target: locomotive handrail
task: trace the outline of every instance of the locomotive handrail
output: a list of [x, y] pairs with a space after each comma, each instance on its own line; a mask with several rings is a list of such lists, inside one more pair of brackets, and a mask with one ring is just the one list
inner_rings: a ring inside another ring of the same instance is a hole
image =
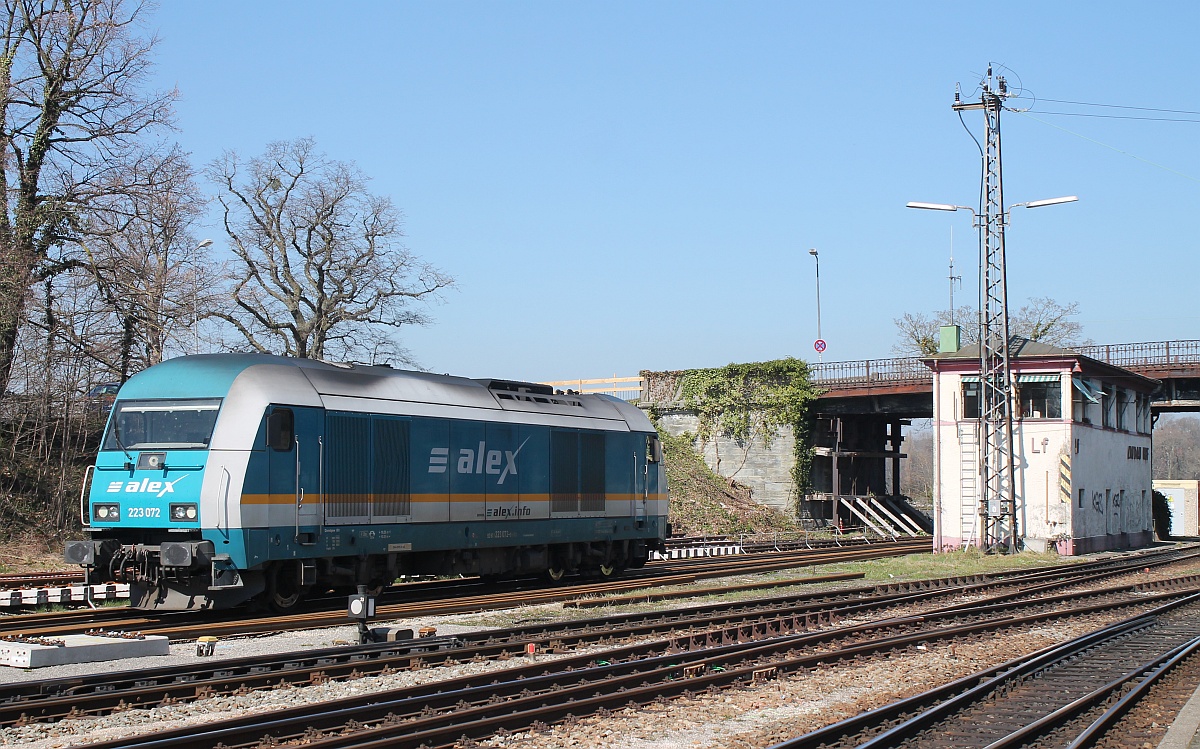
[[90, 527], [90, 519], [87, 510], [87, 503], [88, 491], [95, 469], [95, 465], [90, 465], [86, 468], [81, 487], [80, 502], [81, 524], [85, 527]]

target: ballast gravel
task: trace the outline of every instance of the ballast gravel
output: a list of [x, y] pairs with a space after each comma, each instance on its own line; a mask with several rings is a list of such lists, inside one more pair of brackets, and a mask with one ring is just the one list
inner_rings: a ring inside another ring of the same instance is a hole
[[[1117, 614], [1095, 615], [1017, 629], [964, 642], [939, 643], [860, 661], [832, 664], [801, 675], [784, 676], [752, 687], [732, 688], [579, 719], [539, 731], [516, 732], [479, 742], [481, 746], [526, 749], [667, 749], [698, 747], [761, 748], [1002, 662], [1053, 643], [1064, 641], [1131, 615], [1129, 610]], [[129, 710], [105, 716], [0, 729], [0, 746], [20, 746], [24, 749], [57, 749], [194, 725], [210, 725], [225, 719], [439, 681], [465, 675], [497, 672], [528, 661], [520, 657], [505, 661], [470, 663], [300, 687], [288, 687], [147, 709]], [[120, 663], [121, 671], [275, 653], [295, 652], [357, 642], [354, 626], [218, 641], [213, 657], [197, 657], [194, 643], [173, 644], [167, 656], [133, 659]], [[0, 666], [0, 682], [35, 680], [113, 671], [117, 665], [91, 663], [24, 671]], [[465, 627], [460, 616], [389, 623], [404, 628], [436, 627], [439, 636], [488, 628], [473, 623]], [[541, 618], [554, 618], [561, 605], [521, 610]], [[1172, 576], [1170, 570], [1138, 577], [1145, 579]], [[602, 646], [570, 653], [602, 652]], [[538, 655], [540, 661], [564, 656]]]

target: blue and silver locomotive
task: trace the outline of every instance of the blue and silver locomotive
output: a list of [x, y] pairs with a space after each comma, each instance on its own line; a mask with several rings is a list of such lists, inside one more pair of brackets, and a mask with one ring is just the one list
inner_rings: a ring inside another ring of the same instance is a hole
[[160, 609], [226, 608], [254, 599], [285, 611], [309, 593], [363, 585], [376, 589], [403, 575], [560, 576], [574, 572], [606, 576], [643, 565], [668, 534], [666, 481], [656, 429], [639, 409], [614, 397], [557, 392], [545, 385], [495, 380], [477, 380], [368, 366], [245, 354], [185, 356], [156, 365], [128, 380], [115, 399], [97, 460], [85, 483], [81, 507], [87, 540], [67, 542], [66, 560], [86, 567], [93, 581], [129, 582], [133, 606]]

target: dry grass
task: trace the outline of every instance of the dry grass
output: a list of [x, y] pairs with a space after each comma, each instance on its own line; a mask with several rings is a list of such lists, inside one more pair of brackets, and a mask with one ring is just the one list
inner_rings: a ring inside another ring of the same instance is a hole
[[63, 558], [61, 549], [53, 548], [47, 539], [28, 533], [0, 542], [0, 573], [24, 573], [67, 570], [71, 568]]

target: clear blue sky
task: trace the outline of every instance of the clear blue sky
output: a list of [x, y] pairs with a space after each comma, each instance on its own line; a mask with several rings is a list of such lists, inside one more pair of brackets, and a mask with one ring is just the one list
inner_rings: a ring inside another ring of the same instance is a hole
[[[906, 210], [907, 200], [977, 204], [979, 153], [950, 107], [956, 81], [972, 99], [989, 60], [1006, 65], [1010, 81], [1041, 98], [1198, 112], [1200, 3], [969, 3], [663, 2], [307, 2], [296, 0], [169, 0], [148, 19], [160, 36], [157, 83], [180, 88], [178, 140], [200, 166], [228, 149], [253, 157], [270, 141], [312, 136], [330, 157], [357, 163], [406, 215], [407, 246], [458, 279], [428, 328], [403, 330], [401, 340], [432, 371], [527, 379], [588, 378], [797, 356], [815, 362], [816, 308], [812, 247], [819, 251], [825, 361], [889, 357], [899, 314], [945, 308], [951, 233], [963, 286], [955, 301], [976, 301], [977, 245], [968, 214]], [[1014, 212], [1008, 235], [1009, 292], [1014, 306], [1035, 295], [1080, 302], [1085, 334], [1099, 343], [1200, 337], [1200, 261], [1195, 224], [1200, 189], [1200, 114], [1175, 115], [1192, 123], [1048, 116], [1067, 107], [1040, 101], [1029, 115], [1002, 115], [1006, 202], [1076, 194], [1079, 203]], [[1151, 112], [1072, 107], [1086, 113], [1165, 116]], [[965, 121], [982, 139], [983, 114], [971, 111]], [[216, 222], [196, 233], [226, 244]]]

